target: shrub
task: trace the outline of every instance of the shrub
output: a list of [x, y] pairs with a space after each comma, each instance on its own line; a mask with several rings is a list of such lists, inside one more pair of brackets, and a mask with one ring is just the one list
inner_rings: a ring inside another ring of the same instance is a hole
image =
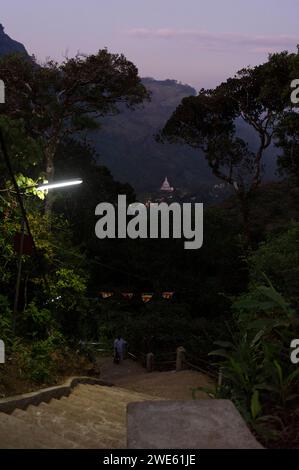
[[3, 340], [7, 347], [8, 346], [9, 346], [11, 342], [12, 338], [12, 312], [9, 306], [9, 302], [6, 296], [0, 295], [0, 339]]

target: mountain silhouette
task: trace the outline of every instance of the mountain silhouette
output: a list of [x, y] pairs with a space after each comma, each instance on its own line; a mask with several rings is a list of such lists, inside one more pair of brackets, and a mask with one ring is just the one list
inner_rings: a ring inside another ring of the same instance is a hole
[[0, 24], [0, 56], [3, 55], [14, 53], [22, 53], [28, 55], [28, 54], [24, 45], [12, 39], [4, 32], [4, 28], [2, 24]]

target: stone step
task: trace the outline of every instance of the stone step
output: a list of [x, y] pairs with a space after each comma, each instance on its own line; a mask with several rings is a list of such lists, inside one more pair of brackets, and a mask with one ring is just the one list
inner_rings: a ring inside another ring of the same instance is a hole
[[109, 411], [116, 414], [122, 411], [126, 406], [126, 402], [116, 402], [116, 400], [103, 397], [100, 399], [95, 399], [89, 396], [73, 395], [75, 396], [70, 397], [69, 401], [70, 403], [86, 405], [86, 408], [93, 408], [94, 410], [105, 411]]
[[101, 387], [101, 386], [93, 388], [92, 387], [78, 386], [73, 392], [70, 397], [75, 396], [89, 397], [97, 400], [101, 400], [105, 397], [112, 401], [114, 400], [118, 403], [129, 403], [135, 401], [141, 401], [152, 400], [156, 398], [149, 395], [143, 394], [125, 389], [121, 389], [114, 387]]
[[24, 421], [14, 416], [0, 413], [0, 448], [3, 449], [67, 449], [79, 448], [75, 442], [63, 438], [47, 430], [41, 429], [33, 424]]
[[[12, 414], [16, 417], [34, 425], [39, 428], [50, 431], [50, 432], [62, 437], [64, 439], [70, 440], [76, 443], [79, 448], [97, 449], [105, 446], [103, 443], [101, 447], [100, 437], [102, 437], [89, 428], [90, 426], [80, 424], [77, 420], [75, 421], [66, 416], [59, 415], [49, 408], [45, 408], [40, 405], [39, 407], [31, 406], [25, 411], [19, 410], [15, 410]], [[113, 444], [114, 440], [108, 440], [109, 444]], [[108, 443], [106, 438], [105, 445]]]
[[68, 401], [67, 406], [75, 407], [81, 409], [81, 413], [88, 415], [95, 416], [100, 420], [109, 420], [107, 421], [116, 420], [121, 420], [125, 413], [126, 415], [127, 404], [117, 404], [104, 400], [99, 403], [94, 401], [87, 398], [73, 397]]
[[[107, 397], [101, 397], [101, 399], [94, 400], [93, 398], [79, 395], [75, 396], [75, 395], [69, 399], [69, 403], [83, 406], [87, 410], [92, 410], [115, 416], [120, 416], [126, 409], [128, 401], [118, 401], [114, 399]], [[135, 399], [134, 401], [138, 402], [142, 400]]]
[[42, 403], [38, 406], [30, 406], [25, 410], [16, 409], [12, 415], [0, 415], [0, 447], [5, 448], [88, 448], [93, 449], [126, 448], [126, 412], [128, 403], [159, 399], [151, 396], [121, 388], [96, 385], [78, 385], [69, 396], [58, 399], [53, 399], [48, 403]]
[[130, 399], [130, 400], [135, 397], [141, 399], [148, 400], [153, 398], [151, 395], [120, 387], [113, 387], [115, 386], [110, 387], [98, 385], [82, 385], [82, 384], [74, 389], [72, 393], [86, 393], [87, 391], [95, 394], [98, 393], [106, 393], [112, 396], [122, 397]]
[[73, 411], [79, 417], [84, 416], [90, 419], [96, 419], [100, 422], [105, 421], [111, 422], [112, 421], [117, 423], [123, 420], [123, 417], [126, 413], [126, 405], [120, 405], [116, 406], [112, 403], [108, 403], [104, 401], [100, 403], [95, 402], [86, 398], [77, 397], [73, 397], [66, 400], [59, 400], [55, 402], [51, 402], [48, 406], [52, 406], [56, 409], [68, 410], [68, 412]]
[[103, 396], [99, 399], [94, 400], [94, 398], [89, 396], [75, 395], [69, 397], [67, 401], [67, 405], [71, 405], [76, 406], [82, 410], [86, 413], [95, 413], [99, 416], [110, 421], [114, 421], [118, 420], [124, 424], [126, 417], [126, 411], [128, 403], [145, 401], [139, 397], [135, 397], [131, 400], [119, 400], [114, 398], [116, 397], [111, 398], [110, 396]]
[[126, 440], [126, 414], [125, 412], [120, 416], [111, 415], [94, 409], [86, 410], [82, 404], [74, 404], [67, 401], [62, 402], [61, 400], [57, 400], [55, 403], [51, 402], [51, 404], [41, 404], [42, 407], [52, 408], [52, 412], [57, 415], [63, 416], [76, 422], [81, 425], [87, 426], [90, 432], [94, 434], [99, 441], [104, 441], [105, 445], [98, 446], [101, 448], [121, 448], [125, 446]]
[[29, 407], [26, 411], [18, 410], [12, 414], [27, 422], [34, 424], [38, 427], [48, 430], [53, 433], [75, 442], [79, 445], [80, 448], [98, 449], [98, 441], [95, 437], [94, 433], [91, 433], [88, 427], [85, 427], [70, 419], [65, 416], [60, 416], [58, 415], [50, 409], [46, 410], [40, 407]]
[[101, 409], [87, 408], [87, 406], [80, 403], [67, 402], [65, 406], [62, 402], [54, 404], [53, 408], [56, 412], [61, 414], [65, 411], [65, 415], [73, 419], [77, 419], [77, 421], [83, 424], [86, 423], [93, 423], [98, 426], [102, 426], [102, 429], [107, 428], [107, 431], [111, 432], [114, 435], [118, 435], [123, 432], [124, 425], [125, 421], [123, 418], [124, 412], [118, 414], [112, 413], [106, 411]]
[[101, 405], [102, 403], [111, 404], [117, 409], [117, 408], [126, 406], [128, 403], [136, 401], [145, 401], [150, 399], [147, 397], [141, 396], [137, 394], [119, 394], [119, 395], [108, 393], [110, 392], [106, 390], [96, 391], [89, 391], [81, 389], [73, 393], [69, 398], [71, 400], [79, 399], [84, 400], [88, 400], [94, 404], [94, 406]]

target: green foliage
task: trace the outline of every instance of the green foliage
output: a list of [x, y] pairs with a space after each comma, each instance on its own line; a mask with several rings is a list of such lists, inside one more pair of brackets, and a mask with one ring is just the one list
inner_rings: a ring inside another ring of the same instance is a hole
[[262, 243], [257, 251], [253, 252], [249, 259], [250, 274], [253, 282], [263, 282], [265, 274], [270, 279], [274, 287], [278, 290], [292, 302], [298, 305], [299, 293], [298, 279], [299, 277], [299, 223], [293, 223], [286, 230]]
[[36, 340], [30, 343], [16, 342], [14, 348], [14, 353], [17, 357], [19, 366], [23, 376], [34, 382], [42, 384], [43, 383], [50, 383], [55, 375], [57, 368], [55, 357], [58, 351], [61, 351], [65, 344], [65, 342], [61, 334], [56, 333], [43, 340]]
[[86, 283], [82, 277], [82, 275], [76, 274], [73, 269], [62, 268], [56, 271], [56, 276], [57, 280], [54, 287], [57, 290], [53, 290], [53, 294], [58, 293], [66, 289], [70, 289], [76, 293], [83, 294], [86, 288]]
[[19, 174], [15, 176], [17, 184], [22, 191], [22, 193], [26, 196], [33, 195], [37, 196], [40, 200], [44, 200], [46, 196], [47, 192], [48, 191], [41, 191], [37, 189], [37, 185], [45, 184], [49, 181], [40, 178], [36, 181], [29, 177], [27, 177], [21, 174]]
[[254, 421], [255, 420], [256, 420], [259, 415], [260, 415], [262, 411], [262, 407], [260, 401], [260, 395], [258, 390], [255, 390], [251, 398], [251, 415]]
[[[40, 142], [39, 139], [35, 139], [29, 136], [26, 131], [24, 123], [22, 120], [12, 119], [8, 115], [2, 114], [0, 116], [0, 125], [5, 141], [8, 152], [13, 164], [14, 169], [17, 174], [33, 168], [40, 163], [42, 158]], [[1, 157], [0, 164], [1, 173], [6, 169], [2, 158]]]
[[8, 298], [2, 295], [0, 295], [0, 339], [4, 341], [7, 347], [8, 346], [12, 338], [12, 311], [11, 311], [9, 302]]
[[[298, 226], [294, 225], [282, 233], [261, 244], [260, 248], [249, 256], [250, 283], [248, 292], [234, 299], [232, 304], [233, 322], [230, 327], [231, 341], [218, 344], [221, 348], [209, 353], [214, 357], [222, 357], [218, 363], [223, 373], [224, 381], [219, 396], [232, 398], [245, 417], [262, 437], [271, 441], [279, 438], [279, 429], [284, 426], [283, 419], [287, 420], [287, 413], [295, 407], [299, 400], [298, 388], [299, 378], [299, 370], [290, 362], [290, 341], [299, 335], [298, 311], [283, 296], [288, 295], [294, 305], [298, 305], [299, 293], [295, 280], [298, 267], [298, 258], [296, 254], [298, 239]], [[275, 288], [281, 284], [283, 295]], [[288, 282], [282, 281], [285, 274]]]
[[58, 326], [55, 320], [51, 311], [45, 308], [39, 308], [33, 300], [25, 309], [23, 317], [23, 321], [26, 326], [26, 331], [28, 331], [28, 335], [33, 339], [40, 338], [46, 338], [53, 333], [53, 331], [57, 330]]

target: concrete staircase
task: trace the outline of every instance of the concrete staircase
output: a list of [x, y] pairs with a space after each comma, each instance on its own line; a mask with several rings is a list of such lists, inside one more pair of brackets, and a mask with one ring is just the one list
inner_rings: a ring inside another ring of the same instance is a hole
[[69, 396], [59, 399], [53, 399], [48, 403], [42, 403], [38, 406], [30, 406], [24, 411], [16, 408], [11, 415], [0, 413], [0, 449], [28, 449], [57, 448], [61, 449], [84, 448], [94, 449], [109, 448], [126, 448], [126, 412], [127, 404], [133, 402], [150, 401], [159, 399], [152, 396], [117, 387], [110, 387], [95, 385], [78, 385]]

